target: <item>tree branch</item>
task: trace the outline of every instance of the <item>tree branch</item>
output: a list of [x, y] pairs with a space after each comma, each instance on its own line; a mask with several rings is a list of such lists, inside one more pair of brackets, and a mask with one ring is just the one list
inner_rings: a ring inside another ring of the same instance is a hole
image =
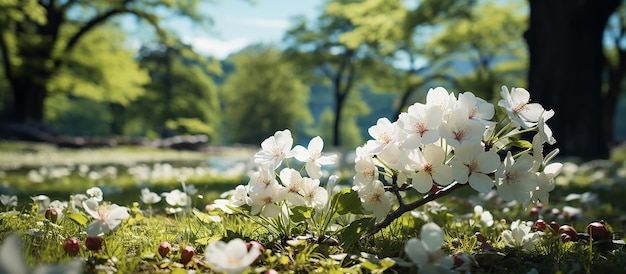
[[361, 241], [375, 234], [390, 225], [393, 221], [397, 219], [405, 213], [412, 210], [417, 208], [429, 202], [450, 194], [456, 190], [468, 185], [469, 184], [461, 184], [457, 182], [453, 182], [453, 183], [438, 191], [432, 194], [428, 194], [424, 196], [420, 199], [416, 201], [409, 204], [402, 204], [394, 211], [386, 216], [384, 220], [376, 224], [373, 229], [360, 238]]

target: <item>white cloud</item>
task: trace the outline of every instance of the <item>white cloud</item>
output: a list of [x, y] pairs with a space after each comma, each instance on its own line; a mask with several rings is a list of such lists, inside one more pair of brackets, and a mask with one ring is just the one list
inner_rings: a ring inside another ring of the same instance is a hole
[[182, 38], [183, 42], [190, 44], [195, 51], [201, 54], [215, 57], [219, 59], [223, 59], [232, 53], [239, 51], [251, 43], [247, 38], [240, 38], [229, 40], [221, 40], [213, 38], [205, 37], [191, 37], [187, 36]]

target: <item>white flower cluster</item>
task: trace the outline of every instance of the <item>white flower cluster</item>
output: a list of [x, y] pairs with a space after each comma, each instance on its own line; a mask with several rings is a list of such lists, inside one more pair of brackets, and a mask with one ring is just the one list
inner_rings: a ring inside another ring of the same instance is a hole
[[[298, 145], [293, 147], [293, 137], [288, 129], [277, 132], [262, 142], [260, 151], [254, 155], [254, 161], [259, 168], [249, 174], [250, 179], [247, 185], [241, 185], [237, 186], [232, 196], [225, 204], [236, 207], [247, 204], [251, 207], [250, 214], [255, 215], [260, 214], [265, 217], [275, 218], [281, 213], [281, 209], [286, 205], [311, 207], [315, 209], [321, 209], [325, 207], [329, 199], [329, 194], [327, 190], [319, 185], [322, 174], [321, 166], [334, 164], [336, 160], [336, 155], [322, 156], [323, 140], [318, 136], [309, 141], [308, 148]], [[289, 158], [295, 158], [299, 161], [304, 163], [307, 176], [302, 176], [299, 170], [287, 167], [277, 171]], [[224, 204], [224, 201], [216, 201], [216, 204]], [[224, 211], [230, 211], [226, 207]]]
[[[539, 104], [529, 103], [530, 95], [524, 88], [512, 88], [510, 94], [506, 87], [502, 87], [500, 105], [508, 115], [500, 122], [493, 121], [496, 111], [493, 105], [469, 92], [460, 93], [458, 97], [441, 87], [429, 90], [425, 104], [415, 103], [394, 122], [382, 117], [368, 131], [372, 139], [356, 149], [354, 188], [358, 193], [364, 208], [372, 211], [379, 222], [391, 210], [394, 197], [389, 190], [413, 188], [421, 193], [435, 192], [451, 183], [468, 184], [478, 192], [488, 192], [495, 187], [504, 201], [516, 200], [525, 204], [532, 202], [548, 202], [548, 192], [554, 188], [553, 178], [560, 171], [561, 164], [546, 164], [559, 150], [552, 151], [544, 158], [542, 152], [544, 143], [555, 144], [550, 128], [544, 123], [555, 114], [553, 110], [546, 110]], [[521, 139], [526, 132], [537, 132], [531, 142]], [[498, 153], [508, 151], [502, 161]], [[512, 151], [511, 147], [518, 147], [519, 151]]]

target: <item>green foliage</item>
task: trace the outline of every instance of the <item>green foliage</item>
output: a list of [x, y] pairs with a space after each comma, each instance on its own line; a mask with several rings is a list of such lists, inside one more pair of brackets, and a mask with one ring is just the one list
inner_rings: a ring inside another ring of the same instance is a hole
[[83, 37], [73, 50], [66, 58], [65, 65], [55, 72], [55, 75], [48, 84], [50, 94], [70, 94], [74, 96], [86, 98], [99, 102], [120, 104], [127, 107], [131, 102], [144, 93], [144, 85], [148, 83], [150, 79], [146, 70], [140, 68], [134, 58], [134, 51], [120, 43], [111, 43], [111, 41], [125, 41], [126, 35], [120, 27], [111, 25], [95, 29]]
[[[84, 246], [84, 227], [93, 221], [84, 213], [65, 212], [64, 217], [54, 224], [44, 218], [44, 214], [33, 211], [28, 196], [51, 193], [53, 188], [61, 189], [65, 196], [59, 196], [59, 200], [66, 200], [71, 192], [80, 192], [76, 186], [92, 184], [89, 179], [74, 177], [66, 184], [51, 179], [39, 184], [22, 180], [8, 187], [30, 186], [30, 191], [16, 211], [0, 208], [0, 243], [12, 233], [18, 233], [24, 242], [24, 250], [15, 250], [24, 253], [29, 269], [45, 264], [62, 264], [73, 259], [63, 249], [63, 242], [70, 237], [76, 237], [82, 245], [78, 255], [85, 263], [85, 272], [93, 272], [97, 269], [113, 269], [125, 273], [148, 272], [185, 272], [192, 270], [211, 273], [212, 268], [203, 261], [203, 250], [207, 244], [217, 240], [228, 241], [235, 238], [258, 241], [266, 250], [251, 267], [252, 272], [265, 272], [272, 268], [278, 272], [367, 273], [405, 273], [418, 271], [403, 250], [407, 240], [418, 235], [421, 228], [426, 222], [434, 222], [440, 225], [446, 234], [442, 250], [444, 255], [463, 254], [472, 255], [471, 273], [526, 273], [534, 269], [541, 273], [600, 272], [619, 273], [626, 262], [626, 255], [621, 244], [581, 239], [577, 242], [562, 242], [559, 234], [546, 229], [537, 244], [529, 250], [508, 247], [500, 235], [513, 220], [529, 221], [536, 219], [521, 205], [505, 205], [496, 198], [488, 199], [461, 191], [455, 198], [437, 200], [397, 219], [379, 233], [365, 239], [360, 239], [374, 224], [374, 218], [364, 212], [356, 192], [347, 188], [330, 197], [330, 210], [323, 216], [332, 216], [332, 225], [320, 230], [310, 224], [319, 221], [320, 214], [304, 206], [292, 208], [293, 213], [289, 221], [295, 223], [291, 235], [276, 237], [252, 218], [241, 214], [250, 208], [241, 207], [234, 209], [235, 214], [225, 214], [220, 208], [207, 212], [194, 209], [212, 201], [223, 191], [234, 188], [236, 182], [223, 189], [217, 181], [204, 186], [197, 184], [200, 194], [213, 197], [207, 200], [194, 199], [194, 205], [189, 212], [176, 215], [166, 215], [161, 204], [146, 209], [145, 205], [137, 203], [138, 192], [124, 190], [121, 195], [105, 194], [104, 199], [108, 202], [118, 201], [119, 196], [130, 196], [123, 205], [130, 205], [130, 217], [121, 224], [118, 230], [104, 235], [104, 249], [100, 251], [88, 251]], [[624, 207], [618, 200], [626, 192], [621, 179], [623, 151], [617, 151], [612, 162], [596, 161], [580, 165], [572, 176], [569, 166], [557, 179], [558, 185], [551, 198], [551, 203], [540, 210], [542, 217], [553, 218], [561, 224], [569, 222], [579, 232], [584, 232], [587, 222], [607, 214], [605, 204], [614, 204], [620, 208], [606, 223], [612, 232], [619, 232], [619, 217]], [[99, 161], [125, 163], [140, 154], [154, 153], [142, 150], [116, 150], [117, 158], [113, 159], [101, 149], [87, 152], [61, 151], [46, 146], [15, 143], [7, 144], [0, 143], [0, 163], [18, 162], [33, 169], [39, 169], [38, 164], [25, 165], [37, 157], [31, 152], [54, 155], [52, 164], [87, 161], [98, 157]], [[564, 205], [576, 206], [585, 210], [581, 219], [568, 219], [562, 215], [550, 215], [552, 208], [560, 208]], [[600, 197], [594, 201], [565, 201], [563, 197], [570, 193], [584, 190], [599, 193]], [[493, 213], [495, 224], [486, 226], [468, 204], [478, 204]], [[181, 251], [184, 246], [193, 246], [197, 254], [189, 264], [183, 264], [180, 259]], [[479, 230], [494, 248], [493, 252], [482, 249], [474, 234]], [[151, 184], [149, 189], [166, 191], [180, 187], [175, 180], [162, 185]], [[164, 241], [171, 243], [172, 249], [164, 258], [157, 254], [158, 246]], [[13, 169], [2, 165], [4, 179], [14, 182]], [[110, 182], [122, 186], [125, 179], [119, 178]], [[169, 158], [150, 154], [148, 158]], [[605, 173], [604, 178], [599, 178], [598, 173]], [[89, 153], [88, 158], [80, 153]], [[189, 159], [195, 156], [186, 154]]]
[[444, 56], [453, 63], [469, 63], [469, 71], [460, 71], [452, 65], [447, 71], [452, 75], [467, 75], [453, 84], [459, 89], [468, 90], [484, 98], [491, 98], [498, 94], [500, 88], [499, 83], [508, 83], [513, 86], [524, 86], [528, 64], [528, 60], [525, 42], [522, 38], [523, 31], [526, 29], [527, 15], [524, 11], [525, 3], [518, 1], [502, 4], [486, 1], [478, 4], [471, 12], [468, 18], [448, 21], [443, 24], [443, 30], [436, 35], [426, 46], [432, 48], [440, 56]]
[[46, 123], [56, 129], [68, 134], [84, 136], [106, 136], [111, 135], [112, 114], [109, 104], [83, 97], [68, 96], [67, 94], [55, 94], [46, 99]]
[[118, 33], [99, 31], [112, 27], [111, 23], [117, 17], [123, 15], [131, 15], [143, 20], [156, 28], [158, 35], [165, 40], [167, 32], [159, 26], [159, 19], [174, 14], [202, 23], [205, 17], [197, 12], [198, 0], [122, 1], [65, 1], [61, 3], [54, 1], [11, 1], [0, 2], [0, 52], [3, 76], [10, 83], [9, 88], [11, 94], [6, 111], [11, 119], [18, 122], [29, 120], [40, 122], [45, 118], [45, 102], [50, 92], [72, 93], [98, 100], [126, 105], [142, 92], [141, 84], [148, 80], [144, 72], [138, 72], [131, 55], [125, 50], [119, 50], [124, 41]]
[[294, 71], [291, 63], [287, 61], [277, 49], [271, 46], [258, 45], [247, 48], [231, 58], [236, 71], [227, 77], [221, 91], [224, 106], [224, 118], [231, 142], [257, 144], [278, 130], [282, 130], [286, 128], [296, 128], [303, 129], [311, 123], [312, 119], [307, 106], [309, 95], [309, 91]]
[[202, 57], [193, 52], [190, 46], [181, 44], [169, 45], [159, 44], [142, 48], [140, 53], [141, 57], [140, 61], [142, 68], [148, 70], [152, 81], [145, 86], [146, 94], [138, 99], [130, 108], [127, 115], [130, 124], [134, 120], [142, 121], [143, 130], [161, 131], [165, 127], [175, 131], [180, 134], [208, 134], [212, 143], [218, 140], [221, 116], [219, 109], [218, 90], [210, 75], [221, 73], [219, 67], [213, 60]]

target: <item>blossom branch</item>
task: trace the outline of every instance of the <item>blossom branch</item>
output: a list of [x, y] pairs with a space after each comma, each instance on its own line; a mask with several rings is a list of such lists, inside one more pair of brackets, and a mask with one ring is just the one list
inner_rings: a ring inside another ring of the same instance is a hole
[[434, 193], [425, 195], [420, 199], [411, 203], [407, 204], [401, 203], [399, 207], [394, 211], [386, 216], [384, 220], [376, 224], [372, 230], [362, 236], [360, 240], [363, 240], [375, 234], [390, 225], [393, 221], [397, 219], [405, 213], [412, 210], [424, 205], [429, 202], [450, 194], [456, 190], [468, 185], [469, 184], [461, 184], [457, 182], [453, 182], [453, 183], [438, 191]]

